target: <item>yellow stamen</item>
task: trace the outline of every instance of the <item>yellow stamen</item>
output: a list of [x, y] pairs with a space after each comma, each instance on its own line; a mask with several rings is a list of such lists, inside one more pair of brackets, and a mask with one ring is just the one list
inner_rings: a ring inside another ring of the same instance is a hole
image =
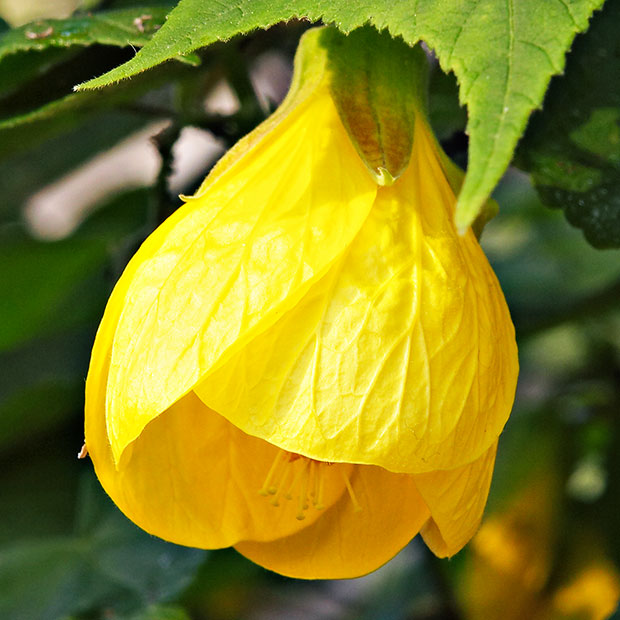
[[314, 497], [313, 506], [318, 510], [322, 510], [324, 507], [323, 499], [324, 497], [324, 473], [321, 468], [321, 475], [318, 475], [318, 488], [317, 492]]
[[[279, 506], [281, 497], [291, 501], [294, 497], [297, 501], [296, 519], [304, 520], [310, 504], [317, 510], [324, 509], [325, 484], [326, 468], [334, 465], [329, 462], [322, 462], [282, 450], [278, 450], [265, 479], [259, 493], [264, 496], [271, 495], [270, 504], [275, 507]], [[358, 501], [344, 466], [336, 465], [340, 471], [355, 512], [360, 512], [362, 508]]]
[[293, 499], [293, 490], [297, 487], [300, 480], [304, 474], [307, 463], [307, 459], [303, 458], [302, 461], [301, 466], [296, 473], [286, 494], [285, 497], [290, 500]]
[[317, 477], [318, 473], [319, 463], [314, 460], [309, 460], [309, 470], [308, 477], [306, 482], [307, 486], [306, 492], [304, 493], [305, 501], [304, 509], [308, 509], [309, 505], [310, 497], [313, 497], [315, 492], [315, 481]]
[[318, 490], [318, 484], [321, 473], [321, 469], [320, 465], [316, 462], [312, 460], [310, 467], [310, 478], [308, 486], [309, 490], [309, 496], [312, 500], [312, 505], [316, 507], [316, 501]]
[[[307, 490], [308, 476], [302, 475], [301, 482], [301, 491], [298, 496], [298, 511], [296, 517], [299, 521], [305, 519], [304, 511], [308, 508], [307, 499]], [[302, 474], [306, 471], [308, 463], [308, 459], [304, 459], [301, 469]], [[312, 464], [312, 461], [309, 462]]]
[[276, 507], [280, 505], [279, 500], [285, 487], [286, 483], [288, 479], [291, 468], [286, 466], [287, 464], [286, 462], [282, 473], [276, 485], [277, 491], [274, 495], [271, 501], [271, 505]]
[[263, 485], [259, 491], [260, 494], [264, 496], [275, 493], [274, 487], [271, 487], [270, 484], [276, 470], [284, 455], [284, 451], [280, 450], [277, 453], [264, 481]]
[[362, 510], [362, 508], [358, 502], [348, 476], [342, 470], [342, 476], [346, 485], [348, 492], [354, 507], [354, 512], [358, 512]]

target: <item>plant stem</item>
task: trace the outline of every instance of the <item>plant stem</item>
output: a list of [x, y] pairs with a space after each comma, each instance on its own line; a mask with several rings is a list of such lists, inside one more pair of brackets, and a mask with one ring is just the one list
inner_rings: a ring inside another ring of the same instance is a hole
[[172, 171], [173, 161], [173, 148], [180, 135], [181, 127], [174, 122], [152, 138], [152, 142], [156, 147], [161, 157], [161, 166], [155, 183], [153, 189], [153, 206], [151, 210], [150, 225], [150, 229], [153, 230], [167, 218], [173, 212], [175, 207], [168, 186], [168, 179]]

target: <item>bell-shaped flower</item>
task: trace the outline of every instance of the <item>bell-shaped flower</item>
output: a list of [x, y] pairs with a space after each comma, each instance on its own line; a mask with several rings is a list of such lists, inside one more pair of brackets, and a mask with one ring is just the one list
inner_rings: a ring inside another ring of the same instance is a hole
[[283, 574], [307, 579], [361, 576], [386, 562], [419, 532], [437, 556], [453, 555], [469, 540], [479, 525], [491, 479], [497, 442], [512, 405], [518, 369], [514, 331], [501, 289], [471, 229], [461, 236], [452, 224], [460, 174], [442, 153], [429, 128], [423, 102], [425, 56], [422, 51], [365, 29], [346, 37], [330, 29], [316, 29], [303, 36], [290, 93], [280, 108], [222, 159], [193, 196], [146, 240], [125, 270], [112, 293], [94, 345], [86, 389], [86, 444], [103, 487], [126, 515], [148, 532], [180, 544], [204, 548], [234, 547], [255, 562]]

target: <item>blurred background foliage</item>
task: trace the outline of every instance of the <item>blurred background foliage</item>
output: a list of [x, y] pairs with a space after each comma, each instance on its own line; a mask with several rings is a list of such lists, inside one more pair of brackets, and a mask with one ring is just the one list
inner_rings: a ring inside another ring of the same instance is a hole
[[[416, 539], [384, 568], [362, 579], [337, 582], [297, 582], [266, 572], [230, 550], [207, 552], [178, 547], [150, 537], [127, 521], [101, 491], [88, 462], [74, 459], [82, 443], [83, 389], [91, 344], [109, 292], [129, 257], [151, 230], [179, 205], [178, 193], [191, 193], [219, 155], [264, 118], [286, 93], [296, 41], [308, 24], [293, 22], [214, 46], [180, 62], [170, 62], [120, 85], [95, 92], [73, 93], [72, 86], [129, 59], [158, 27], [174, 2], [129, 0], [0, 0], [0, 340], [0, 618], [8, 620], [204, 620], [290, 618], [301, 619], [446, 620], [599, 620], [613, 616], [620, 594], [620, 256], [617, 248], [620, 244], [620, 6], [610, 1], [594, 18], [590, 31], [576, 40], [564, 76], [554, 78], [543, 110], [534, 113], [514, 164], [496, 191], [501, 214], [488, 225], [481, 241], [501, 281], [516, 324], [522, 369], [515, 408], [501, 441], [496, 471], [483, 527], [468, 548], [450, 561], [435, 560]], [[465, 111], [459, 107], [455, 80], [434, 68], [431, 77], [431, 112], [434, 128], [451, 158], [466, 167]]]

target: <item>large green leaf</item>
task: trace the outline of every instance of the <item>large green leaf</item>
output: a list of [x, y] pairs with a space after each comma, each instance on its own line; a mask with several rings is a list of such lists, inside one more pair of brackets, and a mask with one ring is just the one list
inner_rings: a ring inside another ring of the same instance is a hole
[[454, 71], [460, 84], [460, 98], [468, 106], [470, 143], [468, 173], [459, 198], [457, 223], [463, 227], [472, 222], [508, 164], [531, 111], [540, 104], [551, 76], [562, 71], [565, 53], [577, 32], [586, 28], [591, 13], [603, 4], [603, 0], [411, 0], [397, 2], [368, 2], [364, 0], [337, 0], [327, 3], [316, 0], [237, 0], [226, 4], [216, 0], [181, 0], [159, 32], [132, 60], [100, 77], [85, 83], [81, 88], [97, 88], [133, 75], [167, 60], [222, 39], [297, 17], [334, 24], [346, 33], [367, 22], [401, 36], [411, 45], [422, 39], [436, 52], [444, 71]]
[[[72, 85], [79, 77], [92, 75], [97, 69], [106, 70], [131, 57], [132, 53], [126, 48], [103, 46], [93, 46], [86, 48], [75, 48], [67, 50], [55, 48], [40, 52], [19, 53], [9, 56], [0, 62], [0, 75], [5, 65], [13, 66], [18, 75], [22, 73], [23, 63], [19, 62], [33, 56], [54, 57], [53, 52], [63, 52], [56, 62], [44, 63], [40, 70], [32, 78], [20, 83], [13, 79], [13, 89], [9, 85], [8, 92], [0, 97], [0, 121], [2, 128], [13, 125], [13, 119], [19, 119], [24, 116], [28, 117], [34, 111], [68, 95], [74, 95]], [[113, 93], [127, 89], [115, 89]], [[132, 82], [125, 85], [131, 87]]]
[[[49, 125], [57, 127], [61, 124], [57, 118], [64, 115], [65, 126], [68, 117], [74, 118], [73, 123], [99, 109], [113, 107], [136, 98], [162, 84], [162, 71], [158, 72], [156, 83], [149, 84], [146, 80], [135, 80], [103, 96], [93, 97], [93, 93], [73, 93], [73, 84], [100, 72], [106, 71], [131, 57], [137, 46], [143, 45], [160, 26], [170, 5], [165, 6], [141, 7], [82, 16], [68, 19], [38, 22], [11, 31], [0, 37], [0, 133], [0, 150], [6, 150], [5, 130], [36, 122], [42, 126], [35, 133], [50, 133]], [[43, 38], [28, 38], [29, 28], [39, 29], [45, 27], [45, 32], [54, 32]], [[171, 74], [174, 68], [170, 67], [166, 73]]]
[[[0, 583], [2, 590], [0, 597], [0, 612], [6, 617], [16, 620], [57, 620], [70, 611], [84, 609], [92, 596], [98, 596], [93, 591], [96, 584], [84, 576], [87, 572], [87, 559], [84, 554], [83, 546], [79, 540], [52, 539], [26, 544], [22, 544], [0, 551]], [[72, 605], [68, 606], [67, 601], [71, 601]]]
[[[496, 218], [489, 223], [481, 240], [484, 249], [502, 285], [518, 335], [530, 332], [570, 314], [589, 299], [598, 298], [600, 294], [612, 289], [620, 277], [620, 262], [607, 254], [594, 250], [576, 229], [563, 225], [561, 213], [542, 207], [528, 176], [516, 173], [505, 176], [494, 195], [503, 208], [502, 218]], [[593, 313], [600, 310], [592, 305], [588, 312]]]
[[519, 151], [518, 164], [531, 173], [543, 202], [550, 207], [561, 208], [570, 223], [582, 229], [589, 242], [598, 248], [620, 248], [620, 38], [620, 3], [607, 3], [602, 12], [596, 15], [588, 33], [578, 38], [567, 60], [566, 74], [554, 80], [547, 95], [543, 111], [534, 115]]
[[[101, 110], [116, 108], [132, 109], [132, 105], [142, 96], [163, 86], [181, 82], [189, 77], [197, 78], [188, 66], [162, 66], [156, 70], [104, 92], [73, 92], [71, 87], [62, 87], [75, 82], [77, 73], [92, 72], [93, 68], [103, 60], [108, 61], [118, 50], [107, 47], [96, 47], [71, 58], [68, 62], [60, 63], [51, 71], [34, 80], [4, 99], [0, 96], [0, 158], [13, 147], [24, 148], [19, 143], [22, 138], [19, 132], [14, 131], [30, 124], [34, 135], [52, 135], [60, 130], [67, 130]], [[171, 116], [174, 112], [164, 106], [156, 112], [147, 105], [144, 114], [150, 118]], [[133, 112], [136, 116], [141, 114], [140, 105], [135, 105]], [[15, 57], [10, 57], [0, 64], [0, 74], [4, 65]], [[48, 82], [52, 82], [56, 86], [55, 81], [63, 81], [58, 87], [51, 87]], [[151, 104], [158, 98], [157, 93], [150, 96]], [[164, 98], [160, 92], [159, 99]]]
[[44, 50], [50, 47], [58, 47], [85, 46], [95, 44], [118, 46], [144, 46], [164, 22], [166, 14], [170, 7], [156, 7], [143, 7], [89, 14], [58, 20], [54, 19], [42, 20], [7, 31], [0, 38], [0, 60], [9, 55], [20, 51], [37, 50]]
[[[155, 617], [147, 614], [152, 605], [169, 600], [187, 587], [206, 556], [206, 552], [177, 546], [149, 536], [123, 517], [98, 487], [89, 475], [81, 494], [82, 508], [78, 515], [78, 530], [75, 535], [16, 542], [0, 549], [0, 617], [15, 620], [57, 620], [73, 614], [100, 610], [94, 617], [118, 617], [140, 612], [144, 618]], [[169, 610], [161, 618], [184, 618]]]

